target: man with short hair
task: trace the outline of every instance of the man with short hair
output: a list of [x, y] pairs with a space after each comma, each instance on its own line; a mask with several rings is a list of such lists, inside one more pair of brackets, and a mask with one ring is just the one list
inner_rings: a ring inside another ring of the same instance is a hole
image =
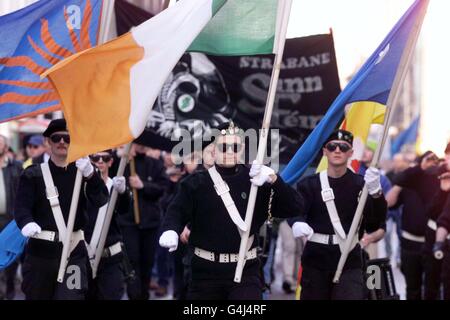
[[[418, 160], [416, 165], [407, 169], [396, 176], [393, 182], [396, 186], [392, 189], [398, 193], [404, 188], [414, 191], [419, 198], [427, 219], [425, 229], [425, 240], [422, 251], [424, 262], [424, 300], [441, 300], [441, 292], [442, 278], [441, 274], [442, 268], [442, 261], [436, 260], [433, 255], [433, 247], [436, 238], [437, 220], [442, 212], [443, 207], [445, 203], [446, 195], [439, 187], [439, 159], [433, 151], [426, 151]], [[450, 286], [444, 286], [444, 295], [450, 295]], [[413, 221], [417, 222], [420, 220], [416, 219]]]
[[[22, 165], [19, 161], [11, 160], [7, 155], [9, 146], [8, 143], [8, 139], [4, 136], [0, 134], [0, 232], [4, 229], [13, 218], [13, 211], [17, 188], [21, 172], [22, 172]], [[4, 280], [6, 288], [0, 291], [0, 300], [4, 296], [8, 299], [13, 299], [15, 294], [15, 278], [18, 266], [16, 261], [0, 273], [1, 283]]]
[[[99, 175], [94, 170], [89, 158], [82, 158], [73, 163], [66, 163], [70, 139], [65, 119], [56, 119], [50, 123], [44, 134], [51, 150], [51, 156], [48, 162], [40, 165], [32, 165], [25, 170], [20, 178], [14, 213], [17, 224], [24, 236], [30, 238], [27, 244], [25, 258], [22, 271], [23, 275], [22, 289], [27, 300], [60, 300], [84, 300], [87, 287], [87, 255], [84, 239], [83, 229], [87, 221], [86, 212], [87, 203], [99, 208], [108, 201], [108, 193], [106, 187]], [[67, 269], [62, 283], [57, 282], [57, 278], [65, 236], [76, 176], [79, 169], [82, 173], [83, 179], [76, 214], [71, 241], [70, 256]], [[75, 272], [72, 281], [70, 272]]]
[[[368, 168], [364, 177], [354, 173], [348, 168], [349, 162], [353, 154], [353, 136], [350, 132], [343, 130], [338, 130], [327, 139], [323, 147], [323, 154], [328, 160], [328, 170], [308, 177], [299, 182], [297, 188], [305, 203], [304, 211], [299, 212], [300, 216], [292, 226], [295, 237], [308, 239], [302, 255], [302, 264], [303, 270], [301, 282], [301, 300], [362, 300], [367, 298], [366, 289], [363, 282], [363, 267], [361, 261], [361, 248], [359, 242], [365, 232], [369, 234], [378, 230], [384, 226], [387, 209], [380, 182], [380, 172], [375, 168]], [[338, 284], [334, 284], [333, 280], [358, 204], [360, 195], [365, 183], [369, 194], [364, 208], [362, 222], [359, 232], [353, 240], [353, 244]]]
[[[230, 123], [226, 123], [218, 128], [219, 133], [214, 140], [214, 153], [215, 164], [209, 170], [196, 172], [180, 182], [178, 190], [167, 210], [163, 226], [165, 232], [160, 236], [159, 244], [171, 251], [177, 250], [180, 235], [186, 225], [190, 222], [190, 229], [188, 255], [190, 259], [191, 275], [187, 296], [188, 300], [255, 300], [262, 299], [262, 283], [261, 267], [257, 253], [257, 242], [259, 231], [269, 214], [269, 202], [272, 191], [271, 214], [275, 217], [292, 217], [302, 210], [302, 201], [294, 189], [288, 186], [271, 168], [254, 163], [250, 169], [240, 163], [245, 148], [242, 130]], [[238, 258], [242, 232], [250, 227], [250, 235], [241, 282], [236, 284], [233, 280]], [[250, 192], [251, 183], [259, 187], [251, 226], [247, 226], [244, 221]]]

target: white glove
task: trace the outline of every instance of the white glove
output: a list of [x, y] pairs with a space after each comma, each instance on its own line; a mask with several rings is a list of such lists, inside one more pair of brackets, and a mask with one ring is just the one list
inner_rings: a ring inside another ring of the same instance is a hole
[[94, 168], [89, 158], [90, 157], [84, 157], [77, 160], [76, 161], [76, 166], [81, 172], [84, 178], [85, 177], [86, 178], [90, 176], [94, 172]]
[[366, 170], [366, 172], [364, 178], [368, 191], [370, 195], [374, 195], [380, 192], [381, 191], [380, 174], [379, 170], [377, 168], [371, 167]]
[[267, 182], [271, 182], [272, 180], [270, 176], [275, 175], [275, 171], [271, 168], [260, 164], [257, 164], [256, 160], [254, 160], [250, 170], [249, 176], [253, 179], [250, 179], [251, 183], [259, 187], [263, 185]]
[[160, 236], [159, 243], [161, 247], [168, 248], [170, 253], [176, 250], [177, 250], [179, 237], [178, 238], [178, 234], [175, 231], [172, 230], [166, 231]]
[[113, 177], [113, 188], [116, 189], [119, 194], [123, 194], [126, 190], [126, 181], [125, 177], [121, 176], [115, 176], [117, 177]]
[[313, 236], [314, 232], [312, 228], [307, 224], [303, 222], [297, 222], [293, 224], [292, 228], [294, 237], [297, 238], [305, 237], [309, 240]]
[[40, 226], [37, 224], [33, 222], [27, 224], [22, 228], [21, 232], [24, 237], [31, 237], [41, 232], [42, 231]]

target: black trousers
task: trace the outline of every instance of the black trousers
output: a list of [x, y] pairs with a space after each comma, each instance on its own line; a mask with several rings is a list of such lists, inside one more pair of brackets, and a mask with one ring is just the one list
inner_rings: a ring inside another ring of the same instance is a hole
[[301, 295], [300, 300], [366, 300], [367, 294], [363, 279], [363, 273], [362, 269], [356, 269], [344, 270], [341, 276], [338, 284], [334, 284], [333, 281], [335, 271], [321, 270], [307, 266], [303, 266], [303, 269], [301, 283]]
[[403, 248], [401, 251], [401, 270], [405, 278], [406, 284], [406, 300], [423, 300], [423, 283], [425, 267], [425, 260], [423, 254], [419, 251], [415, 251], [407, 250]]
[[[5, 283], [0, 284], [2, 286], [0, 294], [0, 299], [3, 299], [4, 296], [8, 297], [8, 294], [15, 294], [15, 283], [16, 275], [19, 263], [16, 261], [2, 271], [0, 271], [0, 281]], [[13, 296], [9, 298], [14, 298]], [[3, 287], [4, 284], [4, 289]]]
[[152, 268], [154, 263], [157, 244], [158, 228], [146, 229], [140, 229], [137, 227], [131, 226], [133, 227], [122, 227], [122, 234], [126, 251], [131, 264], [135, 271], [135, 278], [129, 280], [127, 284], [127, 293], [130, 300], [148, 300], [150, 296], [149, 293], [149, 285], [151, 277]]
[[173, 281], [174, 291], [173, 295], [175, 299], [180, 300], [186, 300], [188, 284], [189, 276], [188, 271], [189, 266], [186, 266], [184, 262], [185, 255], [187, 254], [187, 247], [184, 243], [179, 243], [177, 250], [173, 253], [174, 275]]
[[444, 291], [443, 294], [443, 299], [446, 300], [450, 300], [450, 244], [448, 240], [447, 243], [447, 247], [442, 264], [442, 279]]
[[26, 300], [84, 300], [88, 289], [87, 270], [87, 255], [80, 254], [70, 257], [67, 267], [64, 279], [62, 283], [57, 282], [57, 278], [60, 261], [59, 257], [55, 259], [50, 259], [34, 256], [27, 254], [24, 261], [22, 269], [23, 278], [22, 287]]
[[122, 254], [117, 255], [109, 258], [102, 258], [97, 271], [97, 275], [95, 279], [92, 278], [92, 271], [89, 264], [88, 266], [89, 274], [89, 287], [87, 297], [88, 300], [121, 300], [125, 290], [125, 282], [122, 264]]
[[439, 300], [441, 299], [442, 269], [442, 260], [435, 259], [432, 253], [427, 251], [424, 255], [425, 263], [425, 285], [424, 300]]
[[240, 283], [235, 283], [232, 279], [228, 280], [191, 280], [188, 289], [187, 300], [262, 300], [262, 291], [263, 289], [261, 276], [255, 275], [253, 276], [243, 276]]

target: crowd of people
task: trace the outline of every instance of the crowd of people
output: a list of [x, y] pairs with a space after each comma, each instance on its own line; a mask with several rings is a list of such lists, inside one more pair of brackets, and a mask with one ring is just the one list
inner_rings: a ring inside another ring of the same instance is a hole
[[[277, 242], [282, 250], [282, 288], [286, 294], [294, 293], [297, 283], [297, 272], [301, 264], [301, 300], [351, 299], [356, 300], [368, 299], [368, 291], [364, 279], [366, 250], [384, 238], [387, 252], [399, 265], [406, 281], [406, 298], [410, 300], [429, 299], [450, 299], [450, 196], [450, 143], [445, 151], [446, 159], [440, 159], [431, 151], [413, 160], [409, 152], [395, 155], [390, 165], [381, 170], [370, 167], [375, 147], [367, 145], [358, 174], [349, 169], [348, 164], [353, 154], [353, 134], [343, 130], [333, 132], [321, 149], [328, 162], [328, 170], [305, 177], [293, 188], [269, 167], [255, 162], [249, 165], [239, 163], [245, 151], [243, 131], [230, 122], [218, 127], [219, 134], [201, 150], [175, 156], [171, 153], [133, 143], [129, 151], [125, 146], [114, 150], [104, 150], [70, 164], [66, 163], [70, 138], [64, 118], [51, 121], [44, 134], [27, 137], [23, 156], [14, 155], [5, 136], [0, 137], [0, 231], [14, 219], [21, 232], [28, 240], [24, 251], [18, 259], [1, 272], [0, 298], [13, 299], [18, 296], [16, 283], [21, 279], [21, 289], [28, 300], [55, 299], [145, 300], [170, 296], [174, 299], [256, 300], [268, 297], [274, 278], [273, 266]], [[82, 184], [69, 249], [68, 267], [62, 281], [57, 280], [77, 173], [82, 174]], [[112, 191], [118, 194], [100, 263], [95, 265], [96, 248], [99, 244]], [[249, 238], [240, 281], [234, 281], [241, 239], [247, 231]], [[349, 233], [365, 185], [367, 190], [367, 199], [357, 233], [353, 237]], [[251, 225], [247, 226], [244, 220], [252, 184], [259, 187]], [[339, 283], [334, 281], [335, 273], [343, 254], [348, 255], [341, 271]], [[396, 251], [390, 246], [394, 225], [400, 246]], [[124, 157], [128, 160], [123, 175], [118, 175], [120, 159]], [[80, 276], [73, 282], [73, 274]]]

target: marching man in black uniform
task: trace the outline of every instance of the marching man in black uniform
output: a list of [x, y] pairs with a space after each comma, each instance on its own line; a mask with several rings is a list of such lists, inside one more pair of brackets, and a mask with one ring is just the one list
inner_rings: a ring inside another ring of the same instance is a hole
[[439, 197], [444, 199], [443, 201], [442, 210], [437, 220], [437, 228], [435, 240], [433, 247], [433, 254], [435, 259], [442, 262], [442, 266], [441, 277], [443, 285], [444, 300], [450, 300], [450, 142], [445, 151], [445, 161], [437, 170], [440, 187]]
[[[382, 193], [380, 181], [380, 172], [374, 168], [368, 168], [364, 177], [356, 174], [348, 169], [348, 162], [353, 154], [353, 136], [350, 132], [343, 130], [338, 130], [329, 137], [324, 145], [323, 152], [328, 160], [328, 169], [318, 174], [310, 176], [299, 182], [298, 190], [305, 203], [304, 211], [300, 211], [300, 218], [292, 225], [294, 237], [304, 237], [308, 239], [302, 257], [302, 264], [303, 270], [301, 282], [301, 300], [362, 300], [366, 298], [361, 260], [361, 248], [358, 242], [362, 237], [364, 232], [371, 233], [383, 227], [386, 219], [387, 205]], [[348, 257], [338, 284], [334, 284], [333, 280], [340, 256], [357, 208], [359, 198], [365, 182], [369, 195], [363, 214], [363, 220], [358, 235], [353, 242], [353, 248]]]
[[[160, 245], [174, 252], [178, 247], [179, 235], [189, 221], [191, 230], [189, 241], [189, 250], [191, 254], [191, 280], [189, 285], [187, 299], [192, 300], [204, 299], [219, 300], [236, 299], [253, 300], [262, 299], [262, 281], [257, 253], [256, 235], [268, 216], [268, 208], [271, 191], [274, 192], [271, 209], [273, 215], [279, 217], [292, 217], [302, 210], [301, 200], [295, 190], [290, 187], [269, 167], [254, 164], [250, 170], [239, 162], [244, 151], [244, 142], [241, 129], [227, 123], [218, 128], [221, 132], [216, 138], [214, 151], [215, 165], [207, 171], [195, 173], [183, 180], [171, 204], [167, 210], [163, 228], [164, 232], [159, 239]], [[241, 239], [240, 235], [246, 227], [244, 221], [250, 188], [252, 183], [260, 187], [258, 193], [250, 234], [249, 244], [241, 283], [233, 282]]]
[[[417, 193], [425, 207], [426, 213], [428, 219], [425, 234], [425, 241], [423, 249], [424, 263], [424, 300], [440, 300], [442, 280], [441, 274], [442, 270], [442, 261], [436, 260], [433, 254], [433, 246], [436, 238], [437, 220], [442, 212], [443, 207], [446, 199], [446, 194], [440, 189], [438, 175], [439, 177], [439, 159], [433, 152], [429, 151], [424, 154], [419, 164], [409, 168], [397, 175], [394, 180], [394, 184], [399, 187], [411, 189]], [[450, 287], [444, 286], [444, 295], [449, 295], [450, 291]]]
[[[125, 287], [124, 273], [122, 269], [123, 254], [122, 241], [122, 237], [117, 219], [118, 215], [127, 211], [130, 202], [125, 177], [114, 177], [112, 180], [109, 176], [109, 169], [113, 163], [112, 150], [99, 152], [90, 156], [92, 163], [97, 167], [106, 186], [109, 192], [112, 193], [112, 188], [116, 189], [119, 195], [106, 239], [105, 246], [95, 277], [91, 274], [89, 278], [89, 288], [87, 298], [94, 300], [120, 300], [123, 295]], [[109, 204], [106, 204], [99, 209], [92, 205], [88, 204], [88, 214], [89, 218], [86, 230], [86, 242], [90, 263], [94, 263], [95, 251], [98, 246], [106, 216], [107, 209]]]
[[[25, 260], [23, 266], [23, 279], [22, 288], [27, 300], [45, 299], [78, 300], [84, 299], [87, 288], [87, 254], [84, 239], [83, 228], [86, 222], [86, 207], [88, 202], [99, 209], [108, 201], [108, 193], [104, 183], [91, 164], [89, 158], [81, 158], [74, 163], [66, 164], [68, 148], [70, 139], [64, 118], [51, 121], [44, 134], [51, 149], [51, 156], [49, 162], [39, 165], [33, 165], [27, 168], [20, 178], [15, 207], [15, 219], [23, 235], [30, 238], [27, 245]], [[70, 257], [66, 274], [62, 283], [57, 282], [57, 277], [66, 229], [77, 170], [81, 171], [84, 181], [80, 194], [73, 231]], [[66, 281], [70, 278], [69, 267], [73, 274], [73, 282]]]

